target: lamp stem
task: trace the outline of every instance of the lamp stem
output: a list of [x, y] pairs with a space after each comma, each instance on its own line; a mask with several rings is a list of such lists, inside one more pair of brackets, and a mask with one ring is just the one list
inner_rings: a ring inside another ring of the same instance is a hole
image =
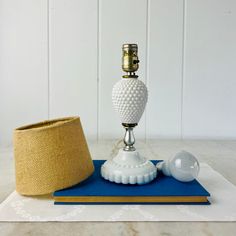
[[133, 146], [135, 142], [135, 138], [133, 132], [133, 127], [125, 127], [126, 131], [125, 133], [124, 140], [125, 147], [122, 149], [125, 151], [134, 151], [136, 150], [134, 146]]

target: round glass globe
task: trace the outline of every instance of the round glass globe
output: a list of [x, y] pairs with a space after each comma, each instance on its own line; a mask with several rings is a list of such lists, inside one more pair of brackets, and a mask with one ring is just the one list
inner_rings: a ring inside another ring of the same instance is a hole
[[183, 182], [188, 182], [194, 180], [198, 175], [200, 168], [199, 162], [198, 161], [195, 156], [190, 153], [185, 151], [182, 151], [178, 153], [170, 160], [169, 159], [168, 166], [169, 170], [172, 176], [176, 179]]

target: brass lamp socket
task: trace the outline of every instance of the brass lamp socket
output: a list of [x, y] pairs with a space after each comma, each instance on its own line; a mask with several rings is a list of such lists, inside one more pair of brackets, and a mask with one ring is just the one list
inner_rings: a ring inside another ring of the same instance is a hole
[[135, 75], [135, 71], [137, 71], [139, 67], [138, 50], [138, 45], [136, 44], [123, 44], [122, 51], [123, 51], [122, 60], [122, 67], [123, 71], [127, 72], [127, 75], [122, 76], [125, 78], [132, 77], [137, 77], [139, 76]]

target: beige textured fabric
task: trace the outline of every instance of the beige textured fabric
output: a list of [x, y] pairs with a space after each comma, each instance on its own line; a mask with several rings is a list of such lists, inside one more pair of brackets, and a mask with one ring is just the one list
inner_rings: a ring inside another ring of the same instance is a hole
[[93, 173], [94, 169], [93, 163], [90, 155], [79, 117], [69, 117], [60, 119], [46, 121], [39, 123], [21, 127], [14, 130], [14, 152], [16, 175], [16, 191], [23, 195], [39, 195], [51, 193], [57, 190], [72, 186], [86, 179]]

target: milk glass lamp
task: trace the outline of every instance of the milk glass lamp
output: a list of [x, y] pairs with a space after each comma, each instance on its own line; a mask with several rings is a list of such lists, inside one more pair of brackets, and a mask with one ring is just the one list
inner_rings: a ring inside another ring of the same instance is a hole
[[126, 73], [121, 80], [114, 85], [112, 92], [112, 100], [115, 111], [120, 115], [121, 123], [125, 129], [124, 144], [125, 144], [124, 148], [119, 150], [118, 154], [112, 159], [105, 162], [101, 168], [101, 174], [103, 178], [112, 182], [124, 184], [146, 184], [153, 180], [157, 175], [157, 169], [152, 162], [141, 156], [134, 146], [135, 140], [133, 132], [133, 128], [137, 125], [144, 111], [147, 102], [148, 96], [147, 88], [143, 82], [137, 78], [139, 77], [134, 73], [139, 69], [138, 48], [137, 44], [124, 44], [123, 47], [122, 68]]

